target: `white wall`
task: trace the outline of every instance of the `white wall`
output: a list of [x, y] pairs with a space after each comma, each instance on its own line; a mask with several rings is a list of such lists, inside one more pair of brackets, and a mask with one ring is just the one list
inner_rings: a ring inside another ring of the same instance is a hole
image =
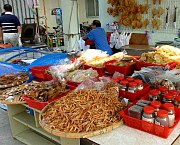
[[[51, 28], [48, 29], [48, 32], [53, 32], [53, 31], [52, 27], [56, 27], [57, 26], [56, 21], [56, 17], [55, 15], [51, 15], [51, 10], [54, 8], [60, 8], [61, 4], [60, 6], [60, 0], [45, 0], [43, 1], [45, 1], [46, 12], [47, 20], [47, 26]], [[42, 0], [38, 0], [40, 1], [40, 8], [37, 10], [39, 10], [39, 14], [40, 18], [42, 16], [44, 16], [43, 2], [41, 2], [44, 0]], [[43, 20], [41, 18], [40, 20], [40, 24], [42, 24], [42, 22], [45, 24]]]
[[[180, 0], [168, 0], [162, 4], [162, 7], [166, 8], [166, 7], [170, 6], [171, 10], [170, 13], [170, 17], [171, 23], [169, 24], [170, 26], [168, 30], [162, 29], [158, 31], [154, 30], [153, 31], [150, 27], [148, 30], [149, 31], [151, 35], [150, 36], [150, 45], [154, 45], [156, 41], [173, 41], [175, 37], [177, 37], [178, 28], [180, 28], [180, 7], [179, 9], [178, 7], [179, 11], [177, 13], [177, 28], [175, 29], [173, 28], [172, 17], [173, 17], [174, 5], [179, 6], [180, 4]], [[102, 21], [102, 26], [105, 28], [107, 23], [112, 23], [113, 21], [117, 21], [117, 19], [112, 17], [113, 16], [108, 15], [107, 10], [107, 8], [110, 6], [107, 4], [107, 0], [99, 0], [99, 4], [100, 8], [99, 7], [100, 14], [100, 18], [99, 16], [101, 23]], [[119, 31], [137, 32], [138, 33], [145, 33], [146, 30], [145, 29], [133, 30], [129, 28], [124, 28]], [[138, 0], [136, 1], [144, 3], [146, 1], [144, 0]], [[149, 19], [151, 19], [151, 15], [150, 13]], [[164, 20], [165, 15], [164, 13], [163, 20]], [[110, 31], [111, 30], [107, 30], [106, 28], [106, 31]]]
[[[177, 38], [177, 30], [179, 27], [180, 29], [180, 8], [178, 8], [177, 17], [177, 29], [174, 29], [172, 27], [172, 23], [170, 23], [170, 29], [166, 30], [168, 31], [162, 29], [162, 30], [157, 31], [150, 28], [148, 28], [148, 32], [149, 31], [151, 35], [150, 44], [153, 45], [158, 41], [173, 41], [176, 36]], [[51, 10], [54, 8], [61, 7], [61, 3], [60, 0], [45, 0], [46, 6], [46, 10], [48, 26], [50, 27], [50, 31], [54, 31], [52, 29], [53, 26], [56, 26], [56, 20], [55, 16], [51, 15]], [[114, 18], [107, 13], [107, 9], [109, 5], [107, 4], [107, 0], [99, 0], [99, 18], [102, 24], [102, 27], [105, 28], [107, 23], [111, 23], [117, 19]], [[79, 23], [86, 22], [88, 21], [90, 24], [94, 19], [98, 19], [96, 18], [88, 18], [86, 17], [86, 13], [85, 0], [78, 0], [79, 14]], [[169, 1], [165, 1], [162, 5], [164, 7], [171, 6], [170, 17], [172, 22], [173, 13], [173, 9], [174, 5], [178, 5], [177, 6], [180, 4], [180, 0], [167, 0]], [[146, 30], [144, 29], [133, 30], [129, 28], [124, 28], [124, 26], [122, 30], [119, 31], [125, 31], [132, 32], [145, 33]], [[41, 16], [45, 15], [43, 13], [42, 0], [40, 0], [41, 7], [40, 7], [39, 11], [39, 15]], [[136, 1], [144, 3], [146, 1], [144, 0], [138, 0]], [[165, 13], [163, 17], [163, 18], [165, 17]], [[105, 29], [107, 30], [105, 31], [111, 31], [109, 30]], [[67, 8], [69, 7], [71, 6], [67, 6]], [[151, 2], [153, 1], [148, 1]]]
[[94, 18], [86, 17], [86, 6], [85, 1], [87, 0], [78, 0], [79, 14], [79, 21], [80, 23], [85, 22], [89, 21], [88, 22], [90, 25], [94, 19], [100, 19], [98, 17]]

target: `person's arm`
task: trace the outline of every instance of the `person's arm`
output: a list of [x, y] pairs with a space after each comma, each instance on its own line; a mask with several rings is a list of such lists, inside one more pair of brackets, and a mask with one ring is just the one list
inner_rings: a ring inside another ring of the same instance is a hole
[[17, 28], [19, 36], [21, 33], [21, 25], [19, 19], [16, 17], [15, 16], [14, 22]]
[[88, 39], [87, 35], [86, 35], [82, 37], [83, 40], [87, 40]]
[[22, 31], [21, 27], [22, 26], [17, 26], [18, 33], [21, 34], [21, 29]]
[[88, 40], [94, 40], [94, 34], [92, 30], [88, 33], [88, 34], [82, 37], [83, 41], [84, 40], [90, 39]]
[[2, 27], [0, 27], [0, 41], [3, 41], [3, 36]]

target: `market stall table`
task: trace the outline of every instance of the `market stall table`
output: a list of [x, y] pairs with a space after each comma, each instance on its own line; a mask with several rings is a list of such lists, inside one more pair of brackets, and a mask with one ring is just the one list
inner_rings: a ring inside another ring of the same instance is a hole
[[154, 51], [155, 51], [154, 46], [150, 45], [132, 45], [134, 44], [130, 45], [124, 46], [120, 49], [123, 51], [125, 49], [128, 55], [137, 55], [138, 56], [145, 52]]
[[[53, 135], [47, 132], [39, 126], [39, 122], [38, 119], [40, 111], [36, 109], [31, 108], [33, 111], [34, 115], [29, 115], [26, 111], [26, 107], [30, 107], [28, 105], [24, 104], [20, 104], [16, 105], [7, 105], [8, 107], [8, 114], [12, 133], [13, 137], [22, 142], [26, 144], [33, 145], [38, 142], [38, 145], [47, 145], [61, 143], [61, 145], [80, 145], [80, 139], [66, 138], [61, 138]], [[169, 145], [173, 143], [180, 133], [180, 124], [178, 124], [178, 125], [170, 135], [167, 139], [161, 138], [154, 135], [149, 134], [126, 126], [127, 125], [123, 125], [116, 129], [104, 134], [88, 138], [90, 140], [96, 143], [103, 145], [145, 145], [143, 144], [150, 145]]]
[[180, 124], [177, 125], [177, 126], [167, 139], [162, 138], [157, 136], [146, 133], [147, 132], [140, 131], [136, 129], [131, 128], [125, 125], [122, 126], [116, 129], [111, 131], [111, 132], [104, 134], [103, 134], [100, 136], [95, 136], [87, 139], [89, 139], [92, 141], [102, 145], [168, 145], [172, 144], [179, 135], [180, 133]]

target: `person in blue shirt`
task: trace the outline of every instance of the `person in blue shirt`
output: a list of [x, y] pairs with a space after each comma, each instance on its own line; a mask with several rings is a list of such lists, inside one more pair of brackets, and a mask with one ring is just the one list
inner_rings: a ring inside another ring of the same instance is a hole
[[94, 20], [91, 27], [92, 27], [92, 29], [87, 35], [83, 36], [83, 39], [86, 40], [86, 39], [93, 40], [95, 44], [96, 49], [97, 49], [107, 52], [107, 54], [112, 55], [113, 53], [113, 52], [108, 43], [106, 34], [104, 29], [102, 27], [101, 29], [101, 24], [99, 20]]

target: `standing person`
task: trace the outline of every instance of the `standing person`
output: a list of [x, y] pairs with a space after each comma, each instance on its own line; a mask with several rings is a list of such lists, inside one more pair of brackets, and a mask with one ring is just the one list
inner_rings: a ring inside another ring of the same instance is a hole
[[0, 34], [1, 32], [0, 37], [1, 35], [0, 40], [3, 40], [4, 42], [4, 44], [9, 43], [13, 45], [14, 46], [15, 46], [19, 43], [19, 39], [21, 32], [21, 25], [18, 18], [16, 16], [12, 14], [12, 6], [9, 4], [5, 4], [4, 6], [5, 14], [0, 17]]
[[106, 34], [104, 29], [102, 28], [101, 27], [101, 22], [98, 20], [94, 20], [91, 27], [92, 27], [92, 29], [87, 35], [83, 36], [83, 38], [84, 40], [88, 38], [90, 40], [94, 40], [95, 45], [96, 49], [101, 49], [99, 50], [105, 51], [110, 55], [114, 54], [113, 53], [113, 52], [108, 43]]

